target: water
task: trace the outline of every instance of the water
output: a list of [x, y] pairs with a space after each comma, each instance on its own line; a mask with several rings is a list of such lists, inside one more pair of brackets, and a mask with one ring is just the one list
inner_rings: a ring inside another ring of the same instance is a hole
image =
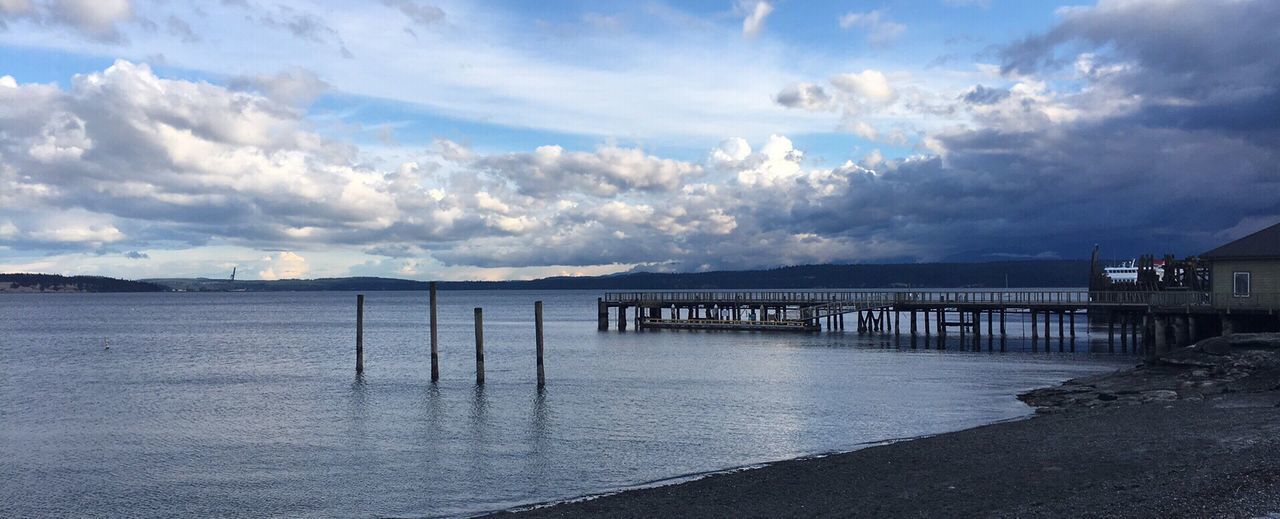
[[[1130, 358], [1092, 354], [973, 353], [894, 347], [893, 340], [848, 332], [805, 335], [686, 332], [596, 332], [594, 292], [441, 292], [441, 381], [430, 384], [426, 296], [421, 293], [370, 293], [366, 299], [366, 374], [354, 376], [354, 298], [347, 293], [6, 294], [0, 305], [0, 516], [426, 516], [459, 515], [596, 493], [680, 475], [854, 448], [860, 443], [948, 431], [1029, 414], [1013, 393], [1132, 362]], [[546, 301], [547, 389], [536, 390], [533, 350], [532, 301]], [[475, 388], [472, 307], [485, 307], [487, 385]]]

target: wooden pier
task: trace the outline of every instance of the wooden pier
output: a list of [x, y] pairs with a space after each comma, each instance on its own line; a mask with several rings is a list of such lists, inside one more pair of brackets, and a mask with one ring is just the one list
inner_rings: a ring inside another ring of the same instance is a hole
[[1033, 351], [1042, 343], [1047, 352], [1055, 338], [1060, 352], [1069, 338], [1073, 352], [1078, 314], [1091, 326], [1106, 326], [1110, 351], [1157, 353], [1215, 335], [1277, 320], [1280, 309], [1280, 294], [1262, 294], [1248, 301], [1229, 300], [1215, 293], [1184, 291], [1091, 292], [1087, 290], [1036, 291], [1032, 290], [956, 290], [952, 291], [675, 291], [610, 292], [598, 299], [598, 330], [609, 330], [612, 320], [621, 332], [632, 326], [635, 330], [666, 329], [815, 332], [844, 330], [846, 316], [852, 317], [859, 333], [903, 333], [901, 326], [905, 319], [911, 336], [937, 334], [940, 347], [945, 347], [949, 329], [959, 333], [960, 346], [980, 348], [985, 334], [988, 350], [1007, 337], [1006, 317], [1011, 313], [1029, 316]]

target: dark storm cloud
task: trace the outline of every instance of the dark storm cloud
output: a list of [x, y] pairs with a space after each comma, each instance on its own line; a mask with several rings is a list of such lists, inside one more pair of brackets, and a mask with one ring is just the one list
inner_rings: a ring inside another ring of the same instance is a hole
[[971, 89], [962, 96], [962, 100], [971, 104], [983, 105], [996, 103], [1009, 97], [1010, 93], [1006, 90], [986, 87], [982, 85], [977, 85]]

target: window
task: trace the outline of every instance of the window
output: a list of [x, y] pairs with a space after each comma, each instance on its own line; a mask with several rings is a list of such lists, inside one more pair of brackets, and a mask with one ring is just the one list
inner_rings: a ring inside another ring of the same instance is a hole
[[1251, 272], [1233, 272], [1233, 296], [1238, 297], [1249, 297], [1251, 292]]

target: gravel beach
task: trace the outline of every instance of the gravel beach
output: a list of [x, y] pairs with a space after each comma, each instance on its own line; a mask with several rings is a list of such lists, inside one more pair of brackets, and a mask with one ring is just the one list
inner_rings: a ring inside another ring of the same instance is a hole
[[779, 462], [762, 468], [712, 476], [676, 485], [628, 491], [603, 497], [523, 511], [515, 515], [530, 517], [972, 517], [1260, 517], [1280, 511], [1280, 352], [1270, 349], [1227, 348], [1216, 342], [1210, 352], [1196, 346], [1169, 354], [1169, 359], [1108, 375], [1071, 381], [1059, 387], [1035, 391], [1019, 396], [1040, 411], [1032, 418], [895, 443], [827, 457]]

